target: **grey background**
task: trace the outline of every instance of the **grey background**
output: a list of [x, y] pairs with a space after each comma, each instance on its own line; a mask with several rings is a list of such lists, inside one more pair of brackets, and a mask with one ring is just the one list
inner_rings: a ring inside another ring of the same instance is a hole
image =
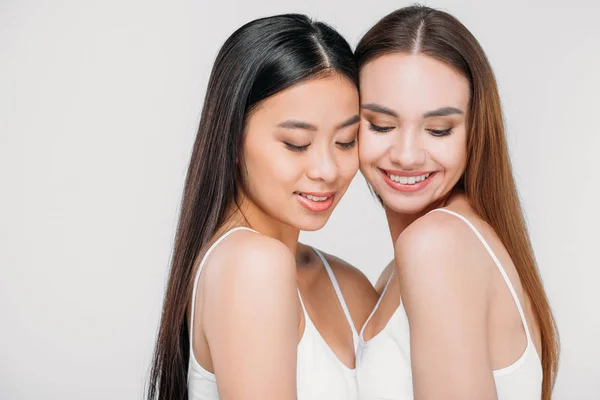
[[[151, 357], [186, 167], [212, 62], [223, 41], [236, 27], [256, 17], [286, 12], [302, 12], [331, 23], [355, 45], [359, 37], [384, 14], [410, 3], [403, 1], [191, 1], [54, 1], [0, 0], [0, 348], [0, 399], [141, 399]], [[448, 10], [464, 22], [482, 43], [497, 74], [506, 118], [511, 153], [535, 251], [562, 336], [562, 355], [555, 399], [600, 399], [600, 338], [598, 235], [599, 222], [597, 156], [600, 144], [598, 112], [600, 87], [599, 3], [595, 1], [483, 1], [439, 0], [427, 4]], [[393, 253], [383, 214], [358, 175], [327, 226], [319, 232], [302, 234], [301, 239], [350, 261], [374, 281]]]

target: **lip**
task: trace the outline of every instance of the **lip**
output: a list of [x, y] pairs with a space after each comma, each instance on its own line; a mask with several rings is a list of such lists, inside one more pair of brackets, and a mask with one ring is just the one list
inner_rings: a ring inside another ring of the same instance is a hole
[[[421, 190], [428, 186], [431, 179], [437, 172], [426, 172], [422, 171], [416, 172], [404, 172], [400, 171], [386, 170], [379, 168], [379, 170], [383, 176], [386, 183], [393, 189], [397, 191], [409, 193], [416, 192]], [[387, 173], [394, 175], [406, 177], [410, 177], [424, 175], [428, 173], [430, 174], [426, 179], [420, 182], [411, 185], [401, 184], [390, 179]]]
[[[311, 211], [316, 212], [323, 212], [328, 210], [333, 204], [335, 197], [335, 192], [295, 192], [296, 197], [298, 201], [302, 206]], [[328, 197], [326, 200], [319, 202], [311, 200], [301, 195], [300, 193], [317, 197]]]

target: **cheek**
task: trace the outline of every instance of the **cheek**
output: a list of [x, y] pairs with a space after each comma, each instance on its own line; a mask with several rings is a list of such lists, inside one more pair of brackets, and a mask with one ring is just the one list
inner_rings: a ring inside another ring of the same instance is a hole
[[380, 158], [384, 156], [387, 151], [388, 147], [387, 141], [382, 137], [378, 137], [369, 132], [365, 132], [360, 135], [359, 142], [359, 160], [361, 169], [366, 168], [377, 162]]
[[294, 183], [302, 173], [302, 168], [295, 154], [285, 149], [272, 149], [269, 151], [262, 151], [252, 155], [252, 157], [247, 159], [248, 171], [249, 178], [253, 183], [255, 187], [265, 187], [267, 191], [272, 192], [278, 187], [287, 189], [287, 186]]
[[447, 174], [452, 178], [458, 179], [464, 171], [466, 162], [466, 144], [464, 140], [455, 140], [451, 141], [449, 140], [435, 147], [431, 154], [437, 164], [441, 165]]
[[292, 192], [299, 189], [296, 184], [303, 174], [303, 169], [302, 165], [295, 156], [295, 154], [284, 154], [287, 153], [291, 153], [287, 150], [284, 150], [275, 156], [271, 155], [271, 157], [267, 156], [264, 160], [269, 164], [271, 179], [265, 178], [265, 184], [273, 186], [272, 183], [278, 183], [287, 192]]
[[286, 184], [293, 180], [297, 169], [293, 159], [293, 154], [288, 155], [289, 151], [279, 144], [269, 141], [248, 140], [244, 146], [244, 159], [246, 167], [246, 177], [250, 186], [249, 189], [256, 195], [262, 196], [267, 194], [271, 196], [275, 195], [277, 188], [283, 188]]
[[343, 180], [342, 185], [349, 185], [351, 181], [357, 173], [359, 166], [359, 161], [358, 148], [356, 148], [351, 151], [344, 151], [340, 157], [338, 163], [338, 167], [341, 172], [340, 176]]

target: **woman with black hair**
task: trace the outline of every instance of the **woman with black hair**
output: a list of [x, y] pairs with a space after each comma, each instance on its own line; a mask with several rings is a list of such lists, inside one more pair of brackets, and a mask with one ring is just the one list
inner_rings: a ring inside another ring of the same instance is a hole
[[148, 392], [148, 399], [272, 399], [349, 400], [357, 398], [354, 368], [357, 331], [376, 302], [377, 294], [362, 273], [340, 260], [298, 243], [299, 230], [316, 230], [322, 228], [358, 170], [357, 133], [359, 118], [358, 71], [349, 45], [333, 28], [302, 15], [282, 15], [252, 21], [232, 33], [219, 52], [209, 82], [200, 124], [189, 167]]

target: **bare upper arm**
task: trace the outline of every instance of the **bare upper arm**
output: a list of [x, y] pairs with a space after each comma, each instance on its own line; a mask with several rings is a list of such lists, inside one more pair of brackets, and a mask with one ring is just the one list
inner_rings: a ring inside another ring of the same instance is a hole
[[489, 354], [487, 335], [487, 316], [491, 276], [487, 252], [467, 225], [456, 217], [440, 213], [432, 213], [416, 221], [401, 234], [395, 245], [395, 257], [398, 270], [402, 300], [409, 320], [411, 343], [411, 358], [415, 399], [496, 399], [496, 394]]
[[203, 317], [204, 330], [209, 347], [217, 381], [221, 400], [254, 399], [296, 399], [296, 369], [297, 335], [299, 320], [295, 265], [295, 260], [291, 253], [282, 243], [268, 237], [245, 231], [228, 242], [222, 244], [220, 250], [219, 265], [213, 265], [206, 271], [205, 294]]

